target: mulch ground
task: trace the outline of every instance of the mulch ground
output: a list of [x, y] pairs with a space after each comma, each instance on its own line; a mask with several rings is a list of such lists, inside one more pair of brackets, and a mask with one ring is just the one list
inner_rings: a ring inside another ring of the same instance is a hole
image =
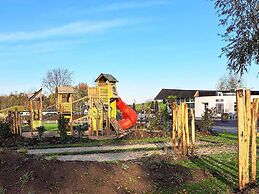
[[70, 193], [96, 193], [100, 194], [125, 193], [151, 193], [163, 189], [174, 188], [184, 183], [197, 182], [212, 177], [209, 173], [202, 170], [195, 170], [176, 165], [168, 164], [164, 162], [157, 157], [152, 158], [144, 158], [138, 161], [111, 163], [85, 162], [72, 162], [50, 161], [34, 156], [30, 156], [6, 149], [1, 149], [0, 154], [0, 188], [2, 187], [8, 193]]

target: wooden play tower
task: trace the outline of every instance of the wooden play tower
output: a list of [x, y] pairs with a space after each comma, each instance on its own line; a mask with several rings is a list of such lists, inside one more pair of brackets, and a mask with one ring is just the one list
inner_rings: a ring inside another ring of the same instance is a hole
[[64, 116], [64, 118], [68, 120], [69, 129], [71, 129], [66, 133], [69, 135], [73, 135], [73, 100], [73, 96], [74, 90], [72, 86], [61, 86], [56, 88], [57, 106], [57, 111], [60, 116]]
[[118, 97], [117, 89], [116, 84], [118, 82], [116, 78], [109, 74], [105, 74], [103, 73], [95, 80], [96, 84], [96, 87], [89, 87], [88, 90], [88, 107], [89, 105], [88, 114], [88, 122], [90, 135], [97, 135], [95, 136], [104, 135], [110, 135], [111, 129], [111, 125], [114, 126], [114, 122], [116, 119], [117, 110], [116, 107], [116, 100]]
[[30, 117], [30, 121], [31, 135], [33, 135], [33, 133], [37, 127], [39, 127], [43, 125], [42, 121], [43, 119], [43, 112], [42, 114], [43, 106], [43, 100], [42, 87], [41, 89], [35, 92], [29, 99], [29, 105]]

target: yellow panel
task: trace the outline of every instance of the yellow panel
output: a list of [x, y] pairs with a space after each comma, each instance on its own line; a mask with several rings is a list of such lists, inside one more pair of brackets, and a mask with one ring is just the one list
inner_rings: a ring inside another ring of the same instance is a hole
[[37, 127], [43, 126], [42, 125], [42, 121], [38, 120], [34, 120], [32, 123], [32, 127], [34, 131]]

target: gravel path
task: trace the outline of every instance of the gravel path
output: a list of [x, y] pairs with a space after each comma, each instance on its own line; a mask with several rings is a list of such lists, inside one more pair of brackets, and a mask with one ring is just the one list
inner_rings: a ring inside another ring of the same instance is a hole
[[132, 160], [145, 157], [148, 157], [154, 154], [163, 154], [166, 152], [160, 151], [138, 151], [134, 152], [128, 152], [110, 153], [103, 153], [95, 154], [77, 155], [71, 155], [61, 156], [57, 158], [58, 160], [63, 161], [96, 161], [100, 162], [111, 161], [123, 161]]
[[108, 151], [121, 150], [136, 149], [155, 148], [160, 148], [167, 147], [171, 146], [167, 143], [150, 143], [148, 144], [142, 144], [124, 145], [117, 145], [111, 146], [113, 145], [108, 146], [104, 146], [86, 147], [79, 147], [63, 148], [59, 148], [41, 149], [34, 149], [28, 150], [28, 154], [38, 155], [39, 154], [50, 154], [59, 153], [74, 152], [78, 152], [97, 151]]

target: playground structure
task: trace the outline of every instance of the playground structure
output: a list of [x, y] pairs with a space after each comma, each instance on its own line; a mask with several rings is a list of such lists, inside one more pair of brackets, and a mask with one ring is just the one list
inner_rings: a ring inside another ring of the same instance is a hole
[[[74, 88], [71, 86], [58, 86], [56, 89], [56, 111], [60, 118], [62, 115], [68, 121], [67, 134], [70, 135], [74, 135], [75, 126], [78, 122], [86, 124], [86, 128], [89, 136], [107, 136], [118, 137], [121, 135], [126, 135], [125, 130], [135, 125], [137, 121], [137, 115], [135, 111], [124, 103], [118, 95], [116, 84], [119, 81], [110, 74], [102, 74], [95, 80], [96, 83], [96, 87], [88, 87], [88, 95], [73, 101]], [[12, 133], [21, 134], [21, 112], [28, 111], [29, 109], [30, 117], [30, 122], [31, 136], [33, 136], [33, 132], [37, 131], [37, 127], [43, 126], [43, 98], [42, 89], [37, 91], [28, 99], [29, 103], [29, 107], [18, 106], [5, 109], [0, 111], [8, 119], [9, 123], [12, 123]], [[84, 104], [87, 108], [87, 114], [81, 114], [78, 118], [74, 118], [74, 113], [73, 108], [76, 103]], [[116, 119], [119, 110], [122, 114], [123, 119], [118, 121]], [[11, 117], [13, 121], [10, 121]]]
[[2, 110], [0, 110], [0, 114], [2, 114], [2, 117], [6, 119], [4, 120], [9, 123], [10, 123], [11, 131], [12, 134], [16, 134], [20, 135], [22, 134], [21, 121], [21, 112], [25, 111], [25, 107], [21, 106], [13, 106]]
[[[241, 90], [237, 90], [236, 94], [237, 100], [238, 124], [238, 150], [239, 184], [239, 188], [241, 191], [247, 189], [250, 183], [254, 185], [256, 184], [256, 168], [257, 151], [256, 136], [257, 138], [258, 107], [259, 99], [257, 98], [253, 99], [252, 106], [251, 105], [251, 94], [250, 90]], [[249, 173], [251, 169], [251, 174]], [[250, 180], [251, 177], [251, 182]]]
[[33, 135], [33, 131], [35, 131], [37, 127], [39, 127], [43, 125], [42, 121], [43, 119], [43, 113], [42, 115], [43, 107], [43, 98], [42, 89], [41, 89], [37, 91], [29, 98], [29, 105], [30, 117], [30, 121], [31, 135]]
[[[172, 147], [175, 152], [177, 146], [178, 148], [178, 159], [182, 159], [182, 155], [185, 159], [191, 152], [193, 153], [195, 145], [195, 121], [193, 109], [190, 109], [190, 114], [188, 112], [188, 108], [187, 104], [183, 103], [179, 105], [176, 104], [178, 103], [173, 103], [171, 109], [172, 107], [172, 117], [173, 115], [172, 123]], [[190, 115], [191, 127], [191, 140], [190, 142], [189, 123], [189, 115]]]

